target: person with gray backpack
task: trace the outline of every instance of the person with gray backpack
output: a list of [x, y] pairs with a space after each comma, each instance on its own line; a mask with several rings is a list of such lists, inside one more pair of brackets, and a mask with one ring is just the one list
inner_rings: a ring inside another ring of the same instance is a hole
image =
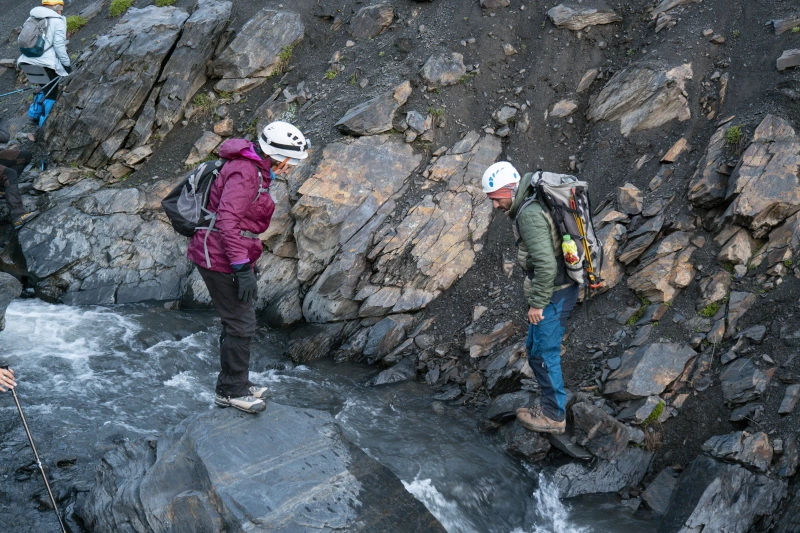
[[522, 176], [509, 162], [498, 162], [486, 169], [482, 181], [483, 190], [496, 208], [511, 216], [518, 249], [517, 259], [525, 274], [523, 289], [529, 307], [527, 315], [529, 326], [526, 346], [529, 364], [540, 386], [541, 394], [539, 403], [531, 408], [517, 409], [517, 419], [527, 430], [544, 433], [560, 434], [566, 431], [566, 392], [561, 366], [561, 345], [569, 316], [577, 302], [582, 284], [589, 288], [599, 288], [602, 283], [599, 272], [594, 267], [602, 264], [602, 250], [592, 228], [586, 183], [571, 176], [539, 171]]
[[[37, 95], [44, 117], [48, 114], [59, 94], [58, 83], [61, 77], [69, 75], [72, 71], [71, 62], [66, 47], [67, 42], [66, 33], [66, 19], [62, 14], [64, 7], [63, 0], [42, 0], [42, 5], [33, 8], [28, 19], [23, 24], [18, 40], [21, 54], [17, 61], [17, 65], [24, 64], [42, 66], [51, 82], [42, 87]], [[40, 122], [37, 117], [36, 122]]]

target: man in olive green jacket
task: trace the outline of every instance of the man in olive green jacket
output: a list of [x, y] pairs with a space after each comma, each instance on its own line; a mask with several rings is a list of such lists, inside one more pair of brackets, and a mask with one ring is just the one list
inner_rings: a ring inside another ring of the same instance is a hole
[[518, 248], [517, 259], [525, 274], [523, 289], [529, 306], [528, 313], [529, 328], [526, 346], [530, 365], [540, 386], [541, 392], [540, 402], [532, 408], [519, 408], [516, 416], [522, 426], [532, 431], [560, 434], [566, 430], [566, 395], [560, 360], [561, 344], [568, 318], [578, 299], [579, 286], [568, 277], [561, 247], [561, 238], [548, 211], [537, 201], [525, 202], [535, 192], [530, 180], [535, 175], [530, 173], [521, 178], [515, 168], [509, 162], [499, 162], [488, 168], [483, 177], [483, 190], [492, 201], [495, 208], [507, 213], [512, 220]]

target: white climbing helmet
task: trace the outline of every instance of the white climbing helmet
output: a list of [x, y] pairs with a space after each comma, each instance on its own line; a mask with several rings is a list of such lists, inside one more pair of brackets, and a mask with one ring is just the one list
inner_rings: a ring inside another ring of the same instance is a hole
[[482, 182], [483, 193], [488, 194], [508, 185], [520, 182], [520, 176], [518, 172], [512, 164], [508, 162], [503, 161], [495, 163], [488, 168], [483, 175]]
[[307, 149], [310, 144], [300, 130], [291, 124], [281, 121], [277, 121], [269, 124], [264, 128], [259, 138], [259, 144], [263, 152], [274, 159], [282, 161], [286, 157], [291, 158], [288, 163], [294, 165], [298, 164], [300, 160], [306, 159], [308, 155]]

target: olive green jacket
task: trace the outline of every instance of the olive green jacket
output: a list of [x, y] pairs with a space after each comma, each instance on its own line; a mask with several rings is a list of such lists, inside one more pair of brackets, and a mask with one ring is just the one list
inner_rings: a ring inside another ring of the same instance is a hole
[[567, 275], [561, 247], [561, 238], [549, 213], [537, 202], [531, 202], [521, 213], [517, 213], [526, 198], [532, 194], [531, 179], [534, 173], [527, 173], [521, 180], [515, 197], [508, 213], [511, 217], [518, 248], [517, 261], [525, 273], [523, 288], [527, 300], [530, 307], [541, 309], [549, 304], [554, 291], [569, 286], [571, 282]]

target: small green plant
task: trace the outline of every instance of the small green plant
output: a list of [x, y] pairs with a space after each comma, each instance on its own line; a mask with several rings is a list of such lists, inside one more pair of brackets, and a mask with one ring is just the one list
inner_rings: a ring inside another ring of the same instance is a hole
[[192, 99], [192, 105], [200, 110], [205, 111], [209, 110], [213, 107], [213, 103], [206, 93], [197, 93]]
[[163, 7], [170, 6], [175, 4], [177, 0], [155, 0], [155, 6], [158, 7]]
[[643, 317], [646, 308], [643, 304], [626, 322], [627, 325], [632, 327]]
[[656, 422], [660, 418], [664, 411], [665, 407], [665, 403], [663, 400], [659, 400], [659, 402], [654, 409], [650, 415], [643, 421], [642, 425], [646, 428]]
[[470, 72], [461, 76], [458, 81], [459, 84], [464, 84], [471, 80], [475, 75], [475, 73], [474, 72]]
[[738, 30], [733, 30], [732, 35], [735, 38], [739, 38], [741, 34], [740, 30], [736, 29]]
[[738, 145], [742, 142], [743, 136], [742, 130], [740, 126], [732, 126], [726, 129], [725, 138], [728, 145], [733, 146]]
[[628, 48], [626, 54], [627, 52], [628, 57], [632, 57], [634, 55], [635, 51], [631, 48]]
[[428, 107], [428, 113], [434, 117], [439, 117], [443, 116], [444, 112], [445, 111], [441, 108]]
[[734, 266], [733, 264], [728, 262], [723, 262], [722, 265], [723, 269], [730, 273], [733, 273], [734, 271]]
[[258, 119], [254, 118], [248, 125], [246, 132], [246, 133], [251, 135], [251, 136], [255, 137], [257, 133], [257, 125]]
[[380, 57], [384, 57], [385, 53], [385, 51], [380, 51], [378, 55]]
[[357, 76], [356, 72], [353, 72], [350, 77], [349, 82], [349, 83], [351, 86], [356, 84], [357, 80]]
[[133, 0], [111, 0], [109, 8], [109, 17], [115, 17], [119, 16], [123, 14], [132, 6]]
[[791, 268], [793, 265], [793, 261], [792, 259], [788, 259], [783, 262], [783, 263], [786, 268]]
[[73, 15], [66, 18], [66, 26], [68, 34], [72, 34], [76, 32], [84, 26], [88, 21], [84, 17], [77, 15]]
[[79, 163], [75, 161], [71, 162], [70, 161], [69, 166], [72, 168], [77, 168], [79, 167]]
[[720, 308], [720, 302], [712, 302], [699, 311], [698, 315], [704, 318], [710, 318], [716, 315]]
[[795, 34], [800, 33], [800, 26], [796, 26], [792, 28], [791, 33]]
[[333, 70], [328, 70], [327, 72], [326, 70], [325, 77], [326, 79], [331, 80], [335, 79], [337, 76], [337, 72]]
[[541, 25], [541, 29], [545, 29], [546, 27], [546, 21], [543, 21]]

